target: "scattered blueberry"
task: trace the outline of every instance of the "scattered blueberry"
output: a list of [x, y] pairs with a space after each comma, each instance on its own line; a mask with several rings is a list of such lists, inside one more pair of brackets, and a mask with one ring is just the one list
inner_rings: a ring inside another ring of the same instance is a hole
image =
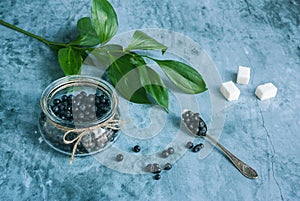
[[195, 145], [192, 150], [194, 152], [198, 152], [205, 146], [201, 143], [196, 145]]
[[168, 151], [169, 154], [174, 154], [174, 152], [175, 152], [173, 147], [169, 147], [167, 151]]
[[125, 158], [124, 157], [122, 154], [118, 154], [116, 157], [116, 161], [120, 162], [121, 161]]
[[161, 175], [160, 174], [156, 174], [154, 177], [155, 180], [159, 180], [161, 177]]
[[170, 170], [172, 167], [173, 166], [169, 163], [166, 163], [163, 167], [164, 170]]
[[161, 173], [162, 169], [159, 167], [158, 168], [154, 168], [154, 169], [153, 173], [157, 174]]
[[189, 141], [190, 142], [187, 142], [186, 146], [188, 149], [192, 149], [194, 145], [193, 146], [193, 142]]
[[154, 165], [152, 164], [148, 164], [145, 169], [146, 169], [147, 172], [153, 172], [154, 170]]
[[139, 145], [137, 145], [133, 147], [133, 151], [136, 152], [140, 152], [141, 149]]
[[162, 157], [166, 158], [170, 155], [169, 154], [168, 150], [164, 150], [164, 152], [163, 150], [161, 154], [162, 156]]
[[153, 165], [154, 168], [159, 168], [160, 167], [159, 164], [155, 163]]

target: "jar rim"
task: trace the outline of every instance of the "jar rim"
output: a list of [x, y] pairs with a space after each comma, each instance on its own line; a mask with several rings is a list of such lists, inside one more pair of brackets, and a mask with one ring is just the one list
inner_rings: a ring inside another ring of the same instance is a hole
[[[101, 123], [106, 121], [115, 115], [117, 111], [118, 105], [118, 96], [114, 87], [109, 83], [103, 79], [91, 76], [83, 75], [72, 75], [68, 76], [65, 76], [54, 81], [49, 84], [42, 93], [41, 97], [40, 102], [41, 107], [44, 113], [49, 119], [55, 123], [69, 127], [74, 127], [84, 128], [94, 126]], [[108, 93], [111, 97], [111, 109], [101, 118], [94, 121], [86, 122], [68, 122], [56, 116], [52, 111], [50, 107], [50, 103], [53, 98], [58, 92], [69, 87], [73, 87], [74, 86], [84, 86], [95, 87], [95, 89], [99, 89], [104, 92]]]

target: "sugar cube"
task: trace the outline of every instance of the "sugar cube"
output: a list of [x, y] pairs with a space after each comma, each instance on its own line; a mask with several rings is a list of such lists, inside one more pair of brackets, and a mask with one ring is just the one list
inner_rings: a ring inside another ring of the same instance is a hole
[[248, 84], [250, 79], [250, 69], [249, 67], [239, 66], [237, 77], [237, 83], [242, 84]]
[[232, 81], [227, 81], [229, 82], [225, 82], [221, 84], [220, 90], [221, 92], [228, 101], [238, 100], [240, 93], [240, 91]]
[[265, 83], [267, 84], [260, 85], [257, 87], [255, 93], [257, 97], [261, 100], [264, 100], [275, 97], [277, 93], [277, 88], [271, 83]]

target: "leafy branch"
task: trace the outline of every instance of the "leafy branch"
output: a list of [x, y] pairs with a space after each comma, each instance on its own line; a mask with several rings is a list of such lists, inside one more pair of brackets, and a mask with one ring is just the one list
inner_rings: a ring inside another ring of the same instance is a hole
[[174, 85], [185, 93], [194, 94], [201, 93], [207, 90], [205, 82], [199, 72], [187, 64], [173, 60], [159, 60], [146, 55], [139, 54], [134, 52], [136, 50], [160, 50], [163, 54], [167, 51], [167, 47], [141, 31], [137, 30], [133, 35], [130, 44], [125, 48], [119, 45], [106, 44], [116, 35], [118, 28], [118, 20], [116, 12], [110, 3], [106, 0], [93, 0], [91, 12], [91, 17], [85, 17], [78, 20], [77, 27], [79, 34], [75, 40], [68, 43], [53, 42], [17, 27], [0, 19], [0, 24], [14, 30], [36, 39], [58, 52], [58, 62], [65, 75], [69, 75], [80, 74], [83, 60], [90, 54], [93, 54], [107, 69], [109, 80], [123, 97], [132, 102], [146, 104], [154, 103], [159, 105], [168, 111], [168, 91], [163, 81], [155, 70], [149, 67], [144, 59], [147, 58], [158, 64], [165, 74]]

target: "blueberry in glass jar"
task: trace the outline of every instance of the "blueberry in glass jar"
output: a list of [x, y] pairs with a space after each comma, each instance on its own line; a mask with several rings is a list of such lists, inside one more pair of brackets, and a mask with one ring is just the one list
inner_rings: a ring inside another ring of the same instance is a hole
[[[47, 144], [56, 150], [69, 155], [75, 150], [75, 155], [89, 155], [102, 150], [112, 143], [117, 139], [119, 127], [118, 96], [113, 87], [108, 83], [100, 79], [88, 76], [77, 75], [64, 77], [53, 82], [45, 89], [41, 97], [41, 105], [43, 112], [43, 118], [39, 118], [39, 130], [42, 136], [45, 140]], [[105, 99], [105, 101], [100, 101], [96, 104], [96, 99], [100, 100]]]
[[[75, 120], [76, 121], [83, 122], [92, 121], [97, 119], [101, 119], [103, 115], [105, 115], [111, 108], [111, 102], [106, 94], [96, 95], [98, 94], [88, 94], [84, 91], [82, 91], [76, 95], [74, 94], [66, 95], [62, 95], [61, 97], [54, 99], [51, 108], [55, 115], [63, 120], [66, 120], [71, 122]], [[95, 100], [102, 100], [97, 103], [96, 104]]]

